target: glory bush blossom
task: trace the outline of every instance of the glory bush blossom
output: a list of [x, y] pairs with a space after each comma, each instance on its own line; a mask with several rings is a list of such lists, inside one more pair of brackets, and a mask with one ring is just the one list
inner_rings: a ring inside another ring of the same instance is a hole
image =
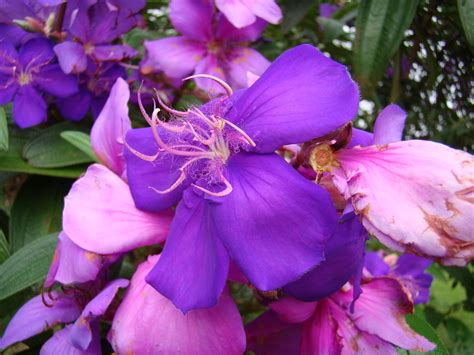
[[[247, 72], [261, 75], [269, 65], [269, 61], [258, 52], [248, 46], [248, 42], [252, 42], [259, 38], [266, 24], [264, 20], [257, 20], [249, 26], [240, 29], [235, 27], [221, 14], [216, 12], [212, 0], [197, 1], [187, 0], [171, 0], [170, 5], [170, 18], [173, 25], [182, 36], [170, 37], [153, 41], [145, 41], [145, 46], [148, 52], [148, 63], [154, 65], [172, 78], [183, 78], [191, 74], [210, 74], [227, 81], [233, 88], [240, 88], [247, 87]], [[222, 92], [222, 88], [211, 81], [196, 78], [197, 85], [203, 89], [215, 93]]]

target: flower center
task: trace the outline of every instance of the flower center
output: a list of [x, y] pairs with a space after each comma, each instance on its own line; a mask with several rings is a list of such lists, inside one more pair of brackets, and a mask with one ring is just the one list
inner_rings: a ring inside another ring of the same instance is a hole
[[31, 78], [29, 74], [25, 72], [21, 72], [18, 78], [18, 81], [21, 86], [27, 85], [31, 82]]
[[338, 166], [338, 163], [334, 156], [333, 151], [329, 145], [325, 143], [316, 146], [311, 152], [309, 158], [309, 163], [313, 169], [317, 172], [329, 172], [332, 166]]
[[[232, 191], [232, 187], [223, 174], [224, 167], [230, 156], [241, 148], [246, 149], [250, 147], [255, 147], [254, 141], [238, 126], [216, 113], [203, 112], [200, 108], [192, 108], [185, 112], [177, 111], [165, 105], [157, 94], [158, 101], [163, 108], [176, 118], [167, 123], [159, 119], [158, 114], [161, 110], [155, 107], [151, 119], [147, 114], [138, 95], [138, 101], [141, 112], [151, 127], [154, 137], [159, 149], [153, 156], [148, 156], [136, 151], [127, 145], [128, 149], [139, 158], [153, 162], [161, 155], [167, 154], [180, 157], [183, 162], [179, 169], [179, 177], [170, 187], [164, 190], [158, 190], [151, 187], [155, 192], [162, 194], [168, 193], [174, 190], [188, 179], [192, 180], [192, 186], [210, 195], [217, 196], [226, 196]], [[224, 86], [227, 92], [231, 93], [230, 87], [218, 78], [200, 75], [202, 77], [211, 78]]]

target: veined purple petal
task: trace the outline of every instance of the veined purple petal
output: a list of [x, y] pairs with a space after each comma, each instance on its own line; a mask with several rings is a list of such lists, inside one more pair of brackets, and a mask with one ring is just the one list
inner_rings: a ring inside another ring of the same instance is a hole
[[79, 318], [75, 322], [70, 330], [70, 334], [69, 335], [71, 343], [78, 348], [83, 350], [87, 350], [91, 344], [94, 336], [92, 326], [98, 317], [104, 315], [120, 288], [126, 288], [130, 282], [125, 279], [118, 279], [113, 281], [112, 281], [93, 299], [87, 304]]
[[210, 216], [208, 202], [188, 189], [177, 208], [175, 217], [172, 224], [169, 237], [159, 260], [153, 269], [146, 278], [147, 282], [163, 295], [169, 299], [184, 313], [197, 308], [206, 308], [215, 306], [226, 283], [229, 265], [229, 257], [215, 231], [214, 222]]
[[284, 292], [293, 297], [306, 301], [313, 301], [321, 299], [330, 295], [340, 289], [353, 276], [364, 261], [365, 240], [368, 234], [358, 219], [355, 217], [345, 222], [338, 225], [334, 233], [328, 241], [325, 250], [325, 260], [315, 268], [298, 279], [283, 288]]
[[13, 108], [12, 112], [15, 123], [21, 128], [26, 128], [34, 126], [44, 122], [47, 120], [47, 104], [38, 92], [30, 85], [24, 85], [19, 88], [13, 99]]
[[235, 109], [232, 114], [232, 120], [256, 142], [258, 152], [272, 152], [284, 144], [300, 143], [326, 134], [351, 120], [356, 115], [359, 97], [356, 84], [352, 81], [346, 68], [342, 65], [326, 57], [315, 48], [309, 45], [301, 45], [283, 53], [254, 84], [235, 100]]
[[352, 135], [351, 140], [347, 146], [346, 148], [352, 148], [359, 145], [362, 146], [368, 146], [373, 144], [373, 140], [374, 136], [372, 133], [355, 128], [352, 128]]
[[[133, 154], [129, 149], [125, 148], [124, 152], [127, 168], [127, 177], [131, 192], [137, 208], [147, 211], [163, 211], [176, 204], [181, 198], [184, 187], [186, 187], [186, 182], [176, 189], [166, 194], [161, 194], [154, 192], [152, 188], [162, 191], [169, 188], [176, 181], [180, 175], [178, 169], [184, 163], [184, 159], [167, 155], [160, 156], [153, 162], [144, 161]], [[146, 128], [142, 129], [135, 129], [128, 131], [126, 138], [127, 144], [140, 153], [152, 156], [158, 152], [158, 147], [153, 137], [151, 128]]]
[[18, 54], [13, 43], [12, 43], [4, 38], [0, 38], [0, 62], [2, 65], [11, 66], [15, 64], [11, 63], [18, 60]]
[[147, 261], [140, 265], [135, 273], [127, 290], [123, 300], [115, 314], [109, 339], [115, 351], [120, 354], [132, 353], [137, 354], [146, 354], [152, 349], [156, 349], [165, 354], [242, 354], [245, 349], [245, 334], [239, 313], [227, 289], [222, 293], [216, 306], [206, 309], [193, 310], [184, 315], [167, 299], [145, 282], [145, 277], [156, 264], [160, 256], [150, 256]]
[[[0, 105], [5, 105], [12, 101], [13, 97], [18, 90], [19, 86], [16, 82], [13, 82], [5, 88], [0, 89]], [[5, 85], [4, 83], [0, 82], [0, 85]]]
[[182, 78], [194, 71], [198, 63], [203, 57], [206, 51], [205, 47], [202, 43], [189, 39], [186, 37], [168, 37], [168, 38], [151, 41], [145, 41], [145, 47], [148, 52], [148, 62], [165, 72], [169, 76], [175, 78]]
[[233, 51], [233, 59], [228, 63], [229, 69], [229, 73], [235, 88], [244, 88], [248, 87], [248, 73], [259, 76], [270, 66], [270, 62], [265, 57], [255, 50], [247, 47], [239, 48]]
[[54, 51], [58, 59], [59, 64], [64, 73], [68, 74], [73, 73], [80, 73], [86, 70], [87, 66], [87, 57], [82, 44], [76, 42], [66, 41], [65, 42], [58, 44], [54, 47]]
[[407, 115], [400, 107], [394, 104], [391, 104], [384, 108], [380, 113], [377, 118], [375, 122], [374, 131], [374, 135], [373, 144], [379, 145], [391, 143], [401, 141]]
[[87, 43], [91, 36], [91, 26], [87, 12], [88, 8], [87, 6], [80, 6], [72, 19], [72, 22], [69, 28], [70, 34], [79, 39], [83, 43]]
[[91, 131], [91, 144], [94, 151], [102, 163], [108, 167], [118, 175], [121, 176], [125, 170], [125, 162], [123, 156], [123, 148], [124, 150], [123, 140], [127, 131], [131, 129], [131, 123], [128, 111], [128, 103], [130, 96], [130, 91], [127, 83], [123, 78], [118, 78], [111, 90], [109, 97], [99, 116], [96, 120]]
[[54, 57], [53, 47], [51, 42], [45, 38], [36, 38], [29, 41], [22, 46], [19, 52], [19, 61], [21, 65], [25, 68], [29, 65], [33, 67], [52, 61]]
[[337, 224], [337, 215], [327, 192], [301, 176], [280, 157], [275, 154], [261, 155], [242, 152], [231, 157], [226, 168], [227, 179], [233, 187], [233, 192], [211, 207], [217, 233], [230, 255], [231, 259], [235, 261], [249, 280], [256, 288], [266, 291], [276, 289], [298, 278], [324, 260], [324, 247], [327, 240], [332, 234]]
[[78, 92], [78, 86], [76, 77], [72, 75], [67, 75], [63, 72], [58, 64], [54, 64], [43, 67], [40, 71], [35, 77], [35, 84], [39, 86], [45, 92], [54, 96], [61, 97], [67, 97], [74, 94]]
[[102, 353], [100, 341], [100, 329], [99, 324], [96, 322], [92, 324], [91, 329], [93, 337], [88, 348], [84, 351], [74, 346], [70, 340], [70, 335], [73, 325], [68, 325], [64, 328], [54, 333], [54, 335], [41, 347], [40, 355], [101, 355]]
[[119, 177], [103, 165], [95, 164], [89, 167], [85, 175], [75, 182], [65, 200], [65, 205], [63, 213], [63, 225], [64, 231], [75, 244], [87, 250], [100, 254], [111, 254], [124, 252], [147, 245], [158, 244], [166, 238], [172, 217], [172, 211], [157, 213], [147, 213], [136, 209], [127, 184]]
[[132, 58], [137, 55], [137, 51], [131, 47], [124, 45], [101, 45], [94, 47], [93, 54], [96, 59], [100, 61], [120, 61], [127, 58]]
[[214, 12], [214, 6], [212, 0], [201, 0], [197, 1], [193, 0], [172, 0], [169, 5], [170, 11], [170, 18], [173, 25], [176, 30], [186, 37], [198, 40], [206, 40], [212, 38], [212, 20]]
[[384, 262], [383, 258], [379, 252], [367, 252], [364, 258], [364, 267], [369, 271], [372, 276], [376, 277], [381, 276], [388, 275], [390, 271], [390, 266]]
[[20, 341], [27, 339], [44, 331], [59, 323], [67, 323], [76, 319], [80, 313], [80, 309], [74, 298], [65, 296], [64, 294], [53, 291], [52, 295], [54, 302], [46, 295], [46, 300], [53, 304], [51, 308], [44, 305], [41, 296], [36, 296], [21, 307], [17, 312], [8, 325], [0, 341], [0, 350], [4, 349], [9, 346]]

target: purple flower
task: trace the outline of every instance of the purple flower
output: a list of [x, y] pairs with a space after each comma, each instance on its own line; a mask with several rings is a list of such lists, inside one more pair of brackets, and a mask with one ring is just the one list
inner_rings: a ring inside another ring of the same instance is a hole
[[[174, 27], [183, 35], [152, 41], [145, 41], [145, 47], [148, 52], [149, 58], [148, 62], [163, 70], [165, 74], [173, 78], [182, 78], [190, 74], [211, 74], [230, 83], [233, 88], [247, 88], [247, 73], [250, 72], [257, 75], [261, 75], [269, 65], [269, 61], [256, 51], [246, 46], [245, 42], [255, 41], [260, 35], [265, 25], [264, 21], [258, 20], [250, 26], [240, 29], [235, 28], [223, 16], [215, 15], [214, 6], [211, 0], [198, 1], [186, 0], [172, 0], [170, 4], [170, 17]], [[212, 92], [222, 92], [222, 88], [208, 80], [198, 78], [196, 81], [198, 86], [205, 90]]]
[[436, 346], [411, 329], [405, 321], [405, 315], [413, 312], [413, 303], [410, 296], [397, 280], [386, 277], [379, 277], [368, 280], [362, 284], [363, 292], [352, 310], [352, 288], [349, 284], [333, 295], [317, 302], [302, 302], [287, 297], [270, 304], [271, 309], [251, 323], [246, 328], [248, 343], [248, 349], [258, 354], [369, 354], [375, 353], [396, 354], [396, 347], [414, 351], [430, 351]]
[[429, 297], [430, 287], [433, 279], [432, 275], [425, 272], [432, 262], [424, 258], [414, 255], [408, 254], [404, 254], [398, 257], [394, 254], [383, 257], [383, 253], [379, 252], [368, 252], [365, 257], [365, 267], [370, 274], [376, 277], [386, 275], [391, 276], [399, 280], [410, 292], [413, 300], [415, 304], [426, 303], [429, 301]]
[[59, 97], [66, 97], [78, 91], [76, 78], [63, 73], [58, 64], [54, 64], [55, 58], [51, 43], [46, 39], [41, 38], [31, 40], [22, 46], [18, 54], [12, 45], [7, 42], [0, 42], [0, 106], [13, 100], [13, 118], [16, 124], [22, 128], [30, 127], [47, 121], [47, 104], [40, 92]]
[[278, 24], [282, 18], [282, 14], [281, 10], [274, 0], [215, 0], [216, 6], [236, 28], [242, 28], [250, 25], [256, 22], [257, 18], [261, 18], [272, 24]]
[[61, 113], [64, 118], [75, 121], [80, 120], [91, 110], [93, 118], [97, 118], [103, 107], [107, 99], [113, 85], [117, 79], [126, 77], [126, 69], [119, 65], [114, 63], [102, 63], [99, 66], [89, 61], [88, 69], [79, 75], [79, 90], [76, 94], [63, 98], [57, 100], [57, 104]]
[[56, 354], [60, 353], [69, 354], [81, 353], [94, 354], [101, 354], [99, 318], [104, 315], [114, 298], [119, 288], [127, 288], [129, 281], [124, 279], [118, 279], [109, 283], [102, 289], [100, 279], [95, 282], [82, 285], [78, 288], [69, 288], [63, 292], [59, 291], [53, 291], [47, 295], [36, 296], [20, 308], [8, 325], [0, 341], [0, 350], [4, 349], [13, 344], [22, 341], [53, 327], [59, 323], [68, 324], [65, 328], [55, 333], [42, 347], [41, 354]]
[[331, 18], [334, 13], [339, 9], [339, 6], [335, 4], [326, 3], [322, 3], [319, 5], [319, 9], [320, 17], [327, 18]]
[[80, 73], [88, 69], [88, 58], [96, 62], [111, 61], [120, 61], [126, 58], [131, 58], [137, 54], [134, 49], [126, 45], [119, 45], [111, 44], [118, 36], [129, 30], [133, 23], [128, 23], [124, 25], [122, 17], [118, 7], [112, 11], [104, 2], [98, 2], [97, 4], [88, 8], [79, 7], [68, 30], [71, 38], [69, 40], [59, 44], [54, 47], [54, 51], [58, 57], [59, 64], [65, 73]]
[[159, 120], [157, 108], [151, 118], [143, 112], [152, 128], [130, 130], [126, 137], [128, 148], [125, 152], [128, 181], [137, 207], [149, 211], [162, 211], [179, 202], [162, 256], [147, 278], [148, 282], [183, 311], [215, 305], [225, 283], [230, 259], [234, 260], [255, 288], [266, 291], [278, 288], [300, 277], [323, 260], [325, 243], [336, 227], [337, 215], [329, 196], [322, 188], [303, 178], [274, 151], [282, 145], [304, 141], [327, 133], [349, 121], [357, 111], [358, 92], [345, 67], [327, 58], [312, 46], [302, 45], [284, 53], [272, 65], [250, 88], [232, 95], [230, 88], [223, 84], [231, 96], [218, 98], [202, 106], [180, 113], [170, 109], [178, 117], [166, 123]]
[[123, 300], [117, 310], [109, 334], [109, 340], [117, 354], [147, 354], [155, 352], [166, 354], [242, 354], [245, 349], [245, 334], [239, 312], [230, 295], [229, 291], [225, 289], [216, 306], [208, 309], [196, 310], [184, 315], [167, 299], [145, 282], [145, 277], [158, 261], [159, 255], [149, 256], [148, 260], [138, 266]]

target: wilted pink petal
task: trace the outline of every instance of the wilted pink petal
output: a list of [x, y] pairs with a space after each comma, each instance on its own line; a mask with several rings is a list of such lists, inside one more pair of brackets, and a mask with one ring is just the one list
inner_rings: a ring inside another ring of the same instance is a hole
[[472, 217], [474, 209], [474, 161], [470, 154], [434, 142], [413, 140], [382, 145], [339, 150], [336, 155], [346, 176], [348, 193], [351, 196], [355, 211], [363, 216], [362, 221], [367, 230], [390, 248], [399, 251], [407, 251], [427, 257], [437, 259], [446, 264], [463, 265], [474, 258], [474, 231], [472, 227]]
[[352, 302], [352, 294], [348, 292], [339, 292], [336, 298], [337, 302], [344, 306], [358, 329], [367, 333], [375, 335], [388, 342], [407, 350], [418, 351], [431, 351], [436, 346], [415, 332], [409, 327], [405, 320], [405, 315], [413, 312], [413, 303], [408, 291], [403, 288], [399, 281], [388, 277], [382, 277], [374, 279], [363, 285], [363, 291], [355, 305], [353, 314], [349, 309]]
[[65, 199], [65, 205], [63, 215], [63, 227], [65, 232], [73, 242], [82, 248], [100, 254], [111, 254], [124, 252], [147, 245], [151, 245], [163, 242], [167, 235], [172, 217], [172, 212], [168, 211], [157, 213], [149, 213], [138, 210], [135, 206], [127, 184], [119, 177], [104, 166], [95, 164], [89, 167], [85, 175], [75, 182], [71, 190]]
[[130, 96], [130, 92], [127, 82], [119, 77], [113, 86], [108, 99], [105, 105], [93, 126], [91, 132], [91, 144], [96, 154], [101, 162], [112, 170], [118, 175], [122, 175], [125, 169], [125, 164], [122, 153], [123, 145], [123, 138], [128, 130], [132, 128], [128, 112], [128, 103]]
[[224, 290], [216, 306], [210, 308], [190, 311], [185, 315], [151, 286], [145, 282], [145, 278], [158, 260], [160, 256], [150, 256], [147, 261], [141, 264], [134, 275], [122, 302], [115, 315], [109, 337], [111, 343], [115, 351], [120, 354], [146, 354], [151, 352], [169, 354], [173, 353], [192, 354], [242, 354], [245, 349], [245, 334], [238, 310], [229, 294], [228, 290]]

